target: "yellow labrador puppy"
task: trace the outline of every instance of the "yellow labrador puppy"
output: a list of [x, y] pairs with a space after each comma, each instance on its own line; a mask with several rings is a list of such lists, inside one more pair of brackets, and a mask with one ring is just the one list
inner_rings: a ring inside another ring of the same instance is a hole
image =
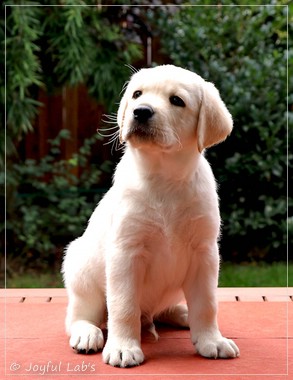
[[[67, 331], [70, 336], [70, 344], [76, 351], [86, 353], [103, 349], [104, 341], [101, 325], [107, 321], [108, 338], [103, 351], [103, 361], [111, 365], [123, 367], [139, 365], [145, 359], [141, 347], [141, 325], [146, 323], [155, 333], [153, 320], [157, 319], [179, 326], [190, 326], [191, 340], [197, 352], [207, 358], [233, 358], [240, 354], [234, 341], [222, 337], [217, 324], [217, 307], [216, 294], [219, 266], [218, 240], [220, 227], [220, 219], [216, 186], [212, 171], [203, 154], [204, 149], [224, 140], [232, 129], [232, 119], [216, 88], [196, 74], [184, 69], [170, 65], [164, 65], [153, 68], [143, 69], [133, 75], [126, 89], [118, 110], [118, 122], [121, 140], [126, 146], [124, 154], [115, 171], [113, 185], [94, 211], [83, 235], [68, 246], [63, 265], [64, 278], [69, 298], [66, 322]], [[185, 297], [188, 306], [178, 304]]]

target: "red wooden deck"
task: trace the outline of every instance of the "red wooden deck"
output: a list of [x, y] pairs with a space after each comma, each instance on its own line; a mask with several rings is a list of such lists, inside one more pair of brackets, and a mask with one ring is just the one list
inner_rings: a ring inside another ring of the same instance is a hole
[[91, 378], [120, 380], [129, 378], [134, 380], [167, 379], [202, 379], [207, 380], [270, 379], [277, 380], [287, 378], [293, 380], [293, 288], [220, 288], [219, 293], [219, 324], [223, 335], [234, 339], [240, 348], [241, 354], [238, 359], [218, 360], [205, 359], [195, 354], [189, 338], [189, 331], [163, 327], [158, 328], [160, 339], [156, 342], [149, 336], [143, 336], [142, 344], [146, 359], [145, 363], [139, 367], [124, 369], [110, 367], [102, 363], [101, 354], [87, 355], [75, 354], [70, 348], [64, 330], [64, 320], [67, 300], [65, 289], [13, 289], [1, 290], [0, 297], [1, 311], [0, 316], [2, 348], [1, 355], [0, 379], [15, 377], [29, 379], [72, 379]]

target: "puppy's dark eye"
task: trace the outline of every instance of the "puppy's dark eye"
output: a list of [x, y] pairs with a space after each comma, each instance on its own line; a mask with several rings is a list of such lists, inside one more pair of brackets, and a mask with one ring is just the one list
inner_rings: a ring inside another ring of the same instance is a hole
[[138, 98], [142, 95], [142, 91], [138, 91], [140, 90], [136, 91], [133, 93], [133, 99], [137, 99]]
[[179, 97], [175, 95], [173, 97], [172, 95], [169, 99], [171, 104], [179, 107], [185, 107], [185, 104], [183, 100]]

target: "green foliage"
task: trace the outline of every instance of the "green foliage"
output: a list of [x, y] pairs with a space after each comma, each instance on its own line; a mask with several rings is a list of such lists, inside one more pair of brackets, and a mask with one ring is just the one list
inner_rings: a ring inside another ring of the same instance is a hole
[[[155, 10], [151, 18], [155, 20], [157, 32], [160, 36], [164, 53], [170, 56], [174, 63], [196, 72], [216, 85], [234, 118], [234, 131], [225, 143], [213, 148], [207, 152], [208, 159], [212, 164], [216, 177], [219, 181], [222, 215], [224, 220], [222, 252], [233, 253], [234, 258], [245, 255], [269, 258], [282, 259], [286, 258], [286, 238], [287, 218], [286, 214], [287, 196], [287, 103], [287, 16], [288, 8], [284, 6], [266, 6], [224, 7], [220, 6], [205, 6], [172, 8], [166, 7], [164, 12]], [[292, 153], [289, 149], [289, 162], [292, 166]], [[288, 58], [292, 63], [292, 49], [290, 49]], [[292, 89], [292, 76], [289, 85]], [[291, 146], [292, 138], [291, 134], [289, 143]], [[289, 20], [290, 31], [292, 25]]]
[[[76, 154], [68, 160], [61, 160], [59, 154], [62, 147], [61, 140], [69, 137], [67, 131], [61, 131], [59, 136], [50, 142], [51, 148], [50, 153], [39, 161], [27, 159], [23, 162], [17, 157], [17, 146], [26, 133], [33, 130], [34, 120], [42, 105], [38, 100], [40, 87], [50, 93], [54, 93], [67, 86], [85, 85], [92, 96], [106, 108], [108, 113], [112, 112], [122, 87], [129, 74], [129, 70], [125, 65], [142, 56], [141, 45], [129, 41], [120, 24], [121, 7], [110, 8], [106, 6], [98, 6], [95, 1], [69, 0], [59, 0], [53, 5], [51, 1], [8, 0], [1, 4], [0, 33], [2, 44], [1, 54], [2, 62], [6, 64], [6, 83], [3, 66], [0, 78], [0, 94], [1, 116], [4, 120], [5, 103], [6, 99], [6, 135], [4, 127], [1, 131], [0, 165], [5, 155], [7, 159], [7, 176], [6, 180], [7, 204], [6, 244], [9, 261], [18, 256], [24, 264], [30, 262], [35, 266], [41, 266], [59, 260], [62, 249], [73, 237], [81, 234], [94, 207], [101, 195], [97, 189], [101, 170], [107, 167], [107, 162], [102, 163], [98, 169], [87, 164], [96, 138], [88, 139]], [[4, 187], [6, 174], [2, 173], [0, 179], [0, 185]], [[80, 176], [75, 176], [78, 170], [82, 171]], [[1, 227], [3, 233], [4, 222]]]
[[[121, 30], [117, 19], [115, 23], [109, 21], [108, 7], [69, 6], [65, 7], [50, 7], [44, 18], [42, 46], [48, 46], [41, 58], [43, 65], [49, 73], [45, 79], [48, 89], [66, 83], [72, 86], [81, 83], [86, 84], [91, 94], [102, 103], [106, 105], [108, 109], [112, 107], [128, 75], [128, 69], [124, 66], [142, 55], [139, 46], [127, 41]], [[85, 4], [81, 1], [66, 1], [67, 5]], [[92, 5], [88, 1], [86, 5]]]
[[[56, 259], [55, 255], [74, 237], [81, 235], [91, 213], [101, 196], [96, 189], [102, 170], [94, 165], [87, 165], [92, 148], [97, 140], [95, 136], [87, 140], [77, 153], [67, 160], [57, 160], [61, 148], [62, 140], [71, 138], [67, 130], [61, 130], [60, 134], [54, 139], [50, 141], [50, 153], [38, 162], [27, 158], [24, 163], [13, 163], [7, 171], [7, 252], [10, 258], [15, 257], [23, 257], [23, 262], [30, 262], [35, 267], [42, 267]], [[78, 167], [82, 171], [79, 180], [75, 172]], [[3, 173], [0, 177], [0, 183], [5, 182]]]
[[[292, 113], [287, 114], [287, 58], [292, 63], [292, 49], [287, 50], [287, 6], [261, 6], [258, 0], [251, 7], [241, 0], [234, 1], [243, 6], [211, 6], [210, 0], [203, 0], [201, 6], [161, 7], [136, 7], [135, 12], [143, 19], [148, 18], [153, 34], [157, 34], [166, 57], [177, 64], [196, 72], [216, 85], [233, 116], [235, 129], [225, 143], [211, 149], [206, 153], [219, 184], [223, 224], [222, 255], [232, 260], [266, 259], [275, 260], [284, 259], [286, 254], [286, 231], [288, 227], [290, 243], [293, 235], [292, 212], [289, 208], [289, 221], [286, 214], [287, 176], [287, 161], [292, 166], [292, 135], [287, 132], [287, 115], [289, 124], [293, 121]], [[120, 26], [121, 7], [96, 6], [96, 1], [60, 0], [54, 3], [64, 5], [56, 8], [47, 0], [41, 2], [49, 7], [38, 7], [39, 2], [20, 0], [17, 3], [29, 7], [18, 7], [15, 1], [8, 0], [6, 10], [6, 40], [1, 46], [0, 55], [4, 63], [4, 47], [6, 47], [7, 152], [7, 251], [9, 259], [18, 256], [42, 266], [44, 262], [54, 261], [68, 241], [82, 232], [87, 220], [100, 196], [96, 191], [101, 168], [86, 166], [95, 138], [87, 140], [79, 152], [68, 160], [60, 160], [59, 155], [63, 138], [70, 138], [64, 130], [52, 141], [50, 154], [39, 161], [12, 162], [10, 158], [13, 149], [26, 132], [32, 130], [34, 116], [39, 110], [38, 93], [41, 86], [51, 93], [63, 87], [85, 84], [91, 95], [106, 106], [107, 112], [111, 112], [130, 71], [124, 66], [142, 56], [140, 46], [130, 41]], [[0, 84], [0, 114], [3, 119], [5, 96], [4, 71], [1, 67]], [[4, 41], [4, 4], [1, 4], [0, 39]], [[0, 132], [1, 148], [0, 157], [4, 157], [4, 128]], [[292, 32], [292, 11], [289, 15], [288, 32]], [[75, 173], [78, 167], [83, 169], [81, 178], [77, 179]], [[293, 98], [289, 91], [288, 103], [292, 110]], [[0, 185], [4, 186], [4, 174], [0, 175]], [[289, 75], [289, 89], [291, 89], [293, 77]], [[278, 5], [286, 4], [286, 0], [279, 0]], [[221, 4], [232, 5], [225, 0]]]
[[[12, 141], [20, 138], [22, 134], [32, 130], [32, 122], [37, 112], [37, 109], [40, 104], [32, 93], [34, 87], [42, 87], [41, 68], [38, 56], [40, 48], [35, 42], [40, 38], [42, 31], [40, 21], [41, 12], [39, 7], [14, 7], [6, 12], [7, 17], [6, 21], [6, 38], [5, 42], [6, 52], [6, 102], [7, 110], [6, 114], [7, 120], [7, 135], [8, 143], [6, 148], [9, 152], [13, 150], [13, 146]], [[4, 105], [4, 75], [1, 81], [1, 104]], [[1, 143], [1, 153], [4, 153], [4, 138]], [[2, 32], [4, 30], [4, 23], [2, 18], [1, 23]], [[4, 17], [4, 3], [1, 7], [3, 11], [1, 13]]]
[[[142, 56], [140, 45], [128, 41], [119, 25], [119, 17], [110, 23], [108, 6], [98, 7], [94, 1], [86, 3], [80, 0], [56, 1], [53, 6], [50, 1], [43, 1], [42, 4], [51, 6], [38, 6], [39, 2], [22, 0], [17, 3], [13, 1], [5, 1], [6, 11], [4, 13], [4, 4], [1, 5], [1, 35], [4, 41], [4, 17], [6, 12], [6, 39], [4, 43], [6, 50], [6, 63], [7, 79], [6, 83], [7, 129], [7, 140], [6, 153], [12, 153], [14, 145], [22, 138], [24, 134], [33, 129], [32, 123], [41, 105], [38, 101], [38, 89], [43, 87], [52, 92], [63, 86], [74, 86], [82, 83], [86, 85], [91, 95], [108, 108], [108, 112], [111, 112], [129, 72], [125, 65]], [[4, 109], [4, 74], [1, 78], [1, 104]], [[1, 158], [4, 154], [4, 137], [1, 144]], [[64, 5], [59, 7], [54, 5]]]

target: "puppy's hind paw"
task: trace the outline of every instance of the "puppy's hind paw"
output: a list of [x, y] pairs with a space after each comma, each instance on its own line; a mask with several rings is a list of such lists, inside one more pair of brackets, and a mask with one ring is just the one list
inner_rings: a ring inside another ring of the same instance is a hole
[[103, 334], [100, 328], [86, 321], [78, 321], [72, 324], [71, 331], [70, 346], [79, 353], [87, 354], [95, 352], [103, 348], [104, 342]]

